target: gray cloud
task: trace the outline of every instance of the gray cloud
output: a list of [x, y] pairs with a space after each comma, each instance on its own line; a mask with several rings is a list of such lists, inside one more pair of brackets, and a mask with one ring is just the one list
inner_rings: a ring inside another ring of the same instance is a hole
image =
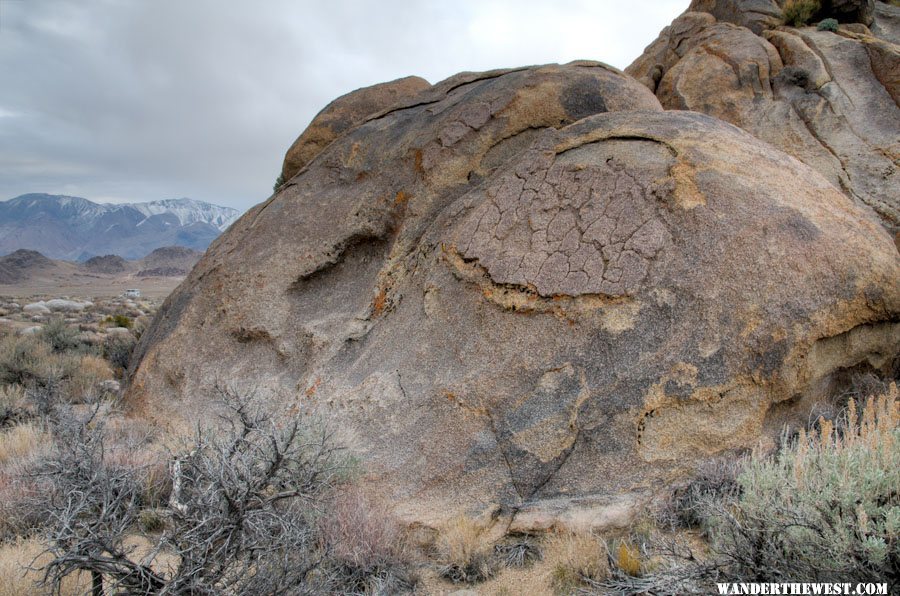
[[686, 0], [659, 0], [634, 3], [596, 0], [490, 0], [409, 2], [334, 0], [327, 2], [223, 0], [0, 0], [0, 200], [28, 192], [53, 192], [115, 202], [187, 196], [243, 209], [267, 198], [285, 150], [321, 107], [337, 96], [363, 86], [416, 73], [434, 83], [459, 71], [565, 61], [580, 58], [598, 59], [623, 68], [687, 5]]

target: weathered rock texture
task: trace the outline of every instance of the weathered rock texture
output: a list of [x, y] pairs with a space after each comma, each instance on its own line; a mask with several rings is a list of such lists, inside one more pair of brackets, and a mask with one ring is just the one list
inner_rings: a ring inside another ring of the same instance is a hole
[[[214, 244], [182, 285], [171, 295], [141, 342], [127, 397], [134, 408], [161, 421], [203, 415], [216, 382], [294, 403], [301, 411], [325, 414], [364, 463], [371, 487], [387, 495], [408, 520], [434, 524], [464, 511], [496, 513], [511, 529], [536, 529], [556, 524], [623, 525], [642, 502], [713, 454], [754, 446], [798, 411], [803, 418], [836, 373], [853, 366], [885, 367], [900, 345], [900, 267], [895, 246], [870, 209], [846, 197], [814, 169], [729, 124], [694, 112], [663, 112], [651, 90], [608, 66], [584, 63], [458, 75], [348, 127], [269, 200], [251, 210]], [[750, 36], [744, 47], [762, 98], [774, 105], [768, 68], [780, 54], [746, 29], [715, 23], [710, 15], [691, 13], [672, 26], [697, 28], [707, 38]], [[734, 73], [751, 71], [699, 55], [725, 96], [744, 97]], [[816, 44], [845, 43], [838, 36]]]
[[[837, 33], [806, 28], [777, 27], [779, 10], [774, 0], [697, 0], [665, 30], [626, 71], [654, 91], [664, 108], [702, 112], [738, 126], [812, 166], [847, 195], [875, 209], [890, 232], [900, 232], [900, 177], [897, 173], [900, 160], [900, 49], [897, 45], [896, 28], [900, 8], [873, 2], [829, 2], [824, 15], [835, 15], [845, 22]], [[859, 22], [872, 24], [871, 30]]]
[[335, 99], [318, 114], [288, 150], [282, 167], [282, 178], [286, 183], [336, 138], [351, 128], [359, 124], [367, 117], [399, 103], [403, 100], [414, 96], [430, 86], [428, 82], [418, 77], [407, 77], [357, 90]]

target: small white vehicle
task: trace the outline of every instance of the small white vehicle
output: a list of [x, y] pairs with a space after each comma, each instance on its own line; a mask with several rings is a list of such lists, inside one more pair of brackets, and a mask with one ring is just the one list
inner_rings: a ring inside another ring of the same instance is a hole
[[126, 289], [124, 292], [124, 297], [129, 298], [139, 298], [141, 295], [141, 291], [138, 289]]

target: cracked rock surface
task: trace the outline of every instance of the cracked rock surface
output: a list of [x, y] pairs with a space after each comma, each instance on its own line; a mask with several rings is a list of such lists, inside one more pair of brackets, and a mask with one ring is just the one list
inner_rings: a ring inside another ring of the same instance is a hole
[[532, 149], [514, 170], [499, 176], [481, 192], [482, 205], [463, 222], [457, 242], [462, 257], [477, 261], [486, 268], [495, 283], [534, 287], [540, 296], [598, 294], [613, 296], [631, 295], [639, 289], [653, 260], [669, 239], [669, 234], [659, 216], [659, 180], [665, 178], [672, 155], [648, 140], [641, 149], [646, 151], [647, 163], [658, 166], [635, 171], [616, 159], [615, 151], [592, 148], [587, 152], [575, 150], [558, 158], [552, 150]]
[[[602, 63], [581, 62], [457, 75], [355, 120], [310, 158], [276, 194], [247, 213], [215, 242], [181, 286], [168, 298], [138, 347], [125, 399], [131, 408], [166, 425], [208, 416], [214, 386], [220, 382], [325, 418], [362, 463], [368, 488], [385, 496], [408, 522], [436, 525], [462, 513], [487, 516], [518, 532], [568, 525], [621, 527], [652, 498], [712, 456], [773, 440], [786, 422], [803, 420], [843, 368], [890, 366], [900, 347], [900, 265], [892, 239], [870, 208], [840, 191], [831, 178], [721, 119], [689, 111], [664, 111], [650, 88]], [[752, 36], [757, 68], [704, 53], [728, 82], [739, 76], [764, 97], [774, 92], [768, 67], [780, 54], [748, 29], [717, 23], [711, 14], [691, 13], [677, 27], [706, 35]], [[722, 94], [749, 92], [735, 85]]]

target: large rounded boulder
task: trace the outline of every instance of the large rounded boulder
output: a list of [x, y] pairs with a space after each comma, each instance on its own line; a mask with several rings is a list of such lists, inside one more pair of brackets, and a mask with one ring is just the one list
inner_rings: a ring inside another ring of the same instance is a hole
[[512, 530], [533, 530], [558, 525], [619, 526], [670, 483], [717, 454], [765, 445], [795, 416], [805, 419], [812, 404], [826, 397], [843, 370], [889, 367], [900, 345], [900, 266], [894, 244], [873, 213], [845, 196], [815, 170], [731, 125], [695, 112], [663, 112], [649, 89], [601, 63], [584, 63], [459, 75], [366, 120], [332, 142], [271, 199], [251, 210], [214, 244], [143, 335], [127, 396], [130, 406], [162, 422], [205, 416], [216, 383], [294, 404], [300, 411], [324, 417], [361, 461], [369, 487], [389, 498], [409, 522], [437, 524], [455, 515], [489, 512]]

